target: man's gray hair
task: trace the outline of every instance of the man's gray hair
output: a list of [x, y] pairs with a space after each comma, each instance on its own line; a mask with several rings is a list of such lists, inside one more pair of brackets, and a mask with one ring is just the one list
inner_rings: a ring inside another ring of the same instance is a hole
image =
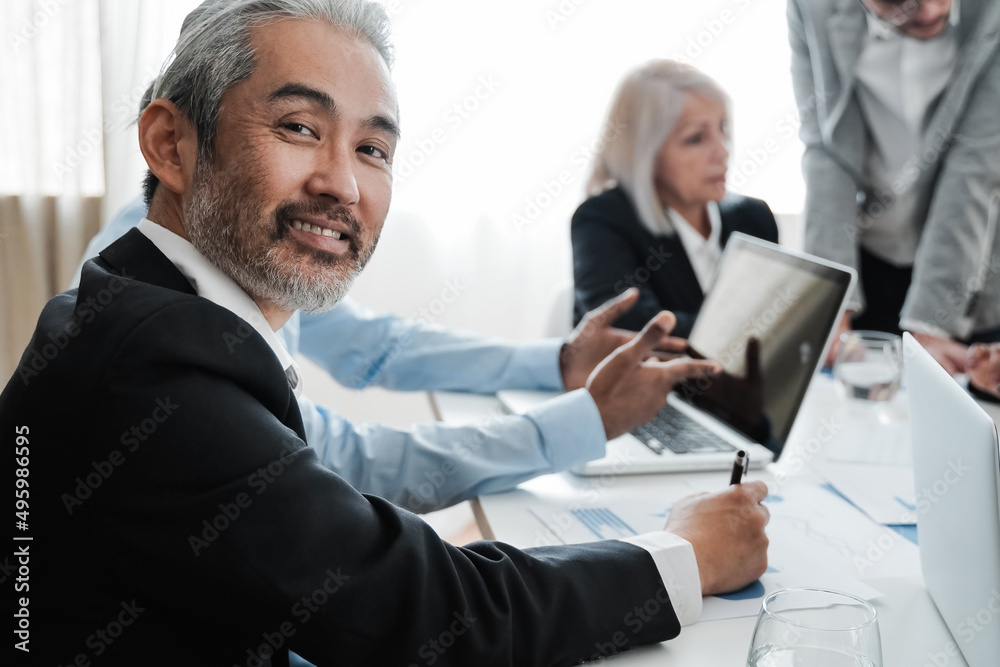
[[[390, 41], [390, 21], [383, 7], [367, 0], [206, 0], [185, 18], [175, 47], [143, 97], [139, 112], [140, 116], [153, 99], [164, 98], [172, 102], [195, 125], [198, 141], [199, 159], [212, 159], [221, 99], [226, 90], [252, 74], [256, 61], [250, 41], [251, 29], [269, 21], [292, 18], [325, 20], [348, 34], [368, 41], [377, 51], [390, 69], [393, 63], [393, 51]], [[158, 179], [149, 171], [143, 184], [147, 206], [151, 203]]]

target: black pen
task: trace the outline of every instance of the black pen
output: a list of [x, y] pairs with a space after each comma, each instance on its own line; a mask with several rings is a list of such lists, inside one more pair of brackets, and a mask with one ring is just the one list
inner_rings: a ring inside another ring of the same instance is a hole
[[739, 450], [736, 455], [732, 471], [730, 483], [731, 485], [740, 484], [742, 477], [747, 473], [749, 466], [749, 454], [743, 450]]

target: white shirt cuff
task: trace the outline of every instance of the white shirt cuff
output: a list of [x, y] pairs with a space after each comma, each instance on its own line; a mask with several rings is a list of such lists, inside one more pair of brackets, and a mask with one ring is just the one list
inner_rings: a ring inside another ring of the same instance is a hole
[[620, 540], [642, 548], [649, 552], [656, 566], [681, 626], [691, 625], [699, 620], [702, 610], [702, 595], [699, 570], [692, 545], [682, 537], [663, 531], [658, 531]]

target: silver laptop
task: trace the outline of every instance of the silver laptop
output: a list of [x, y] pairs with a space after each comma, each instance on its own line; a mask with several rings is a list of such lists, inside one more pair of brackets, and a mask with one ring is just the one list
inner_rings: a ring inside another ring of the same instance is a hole
[[[749, 452], [751, 467], [762, 467], [781, 452], [811, 379], [820, 366], [856, 275], [852, 269], [735, 232], [729, 239], [712, 283], [689, 338], [689, 354], [719, 361], [725, 371], [721, 378], [679, 385], [654, 420], [608, 443], [605, 457], [572, 469], [580, 475], [595, 475], [731, 469], [737, 449]], [[497, 395], [508, 410], [521, 415], [554, 395], [545, 392], [501, 391]]]
[[996, 667], [1000, 662], [1000, 449], [994, 422], [909, 334], [904, 334], [904, 372], [910, 404], [915, 488], [917, 492], [917, 530], [923, 576], [930, 595], [970, 667]]

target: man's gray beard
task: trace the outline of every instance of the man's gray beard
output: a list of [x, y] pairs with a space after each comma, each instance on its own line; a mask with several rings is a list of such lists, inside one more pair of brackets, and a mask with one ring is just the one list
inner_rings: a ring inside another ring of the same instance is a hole
[[[226, 274], [257, 302], [265, 302], [285, 311], [321, 312], [330, 309], [346, 296], [370, 255], [370, 250], [358, 259], [343, 257], [335, 264], [319, 265], [278, 262], [277, 222], [272, 219], [270, 228], [258, 226], [264, 215], [262, 202], [246, 192], [257, 184], [252, 177], [237, 184], [237, 178], [223, 184], [204, 161], [198, 160], [191, 200], [186, 210], [187, 233], [191, 242], [201, 254]], [[256, 225], [250, 230], [245, 225]], [[233, 233], [239, 228], [242, 234]]]

